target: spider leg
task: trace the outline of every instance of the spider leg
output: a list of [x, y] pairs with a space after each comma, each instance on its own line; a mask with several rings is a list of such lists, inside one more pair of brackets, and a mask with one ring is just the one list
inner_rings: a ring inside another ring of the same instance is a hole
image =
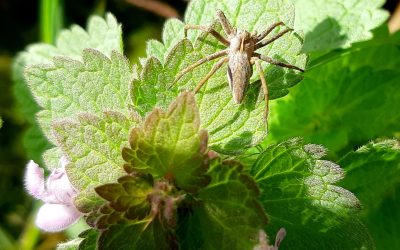
[[209, 55], [206, 57], [201, 59], [195, 63], [182, 70], [175, 78], [173, 82], [169, 87], [169, 89], [184, 75], [195, 68], [201, 65], [202, 64], [220, 57], [228, 54], [228, 49], [224, 49], [226, 50], [219, 51], [210, 55]]
[[214, 75], [219, 68], [221, 68], [221, 67], [224, 63], [228, 62], [229, 59], [227, 58], [222, 58], [215, 64], [211, 70], [199, 83], [196, 87], [194, 91], [194, 93], [197, 93], [208, 79], [213, 75]]
[[225, 15], [221, 10], [217, 10], [216, 13], [217, 16], [222, 26], [225, 33], [228, 37], [236, 32], [236, 31], [228, 20]]
[[261, 41], [263, 39], [274, 29], [278, 26], [283, 25], [285, 24], [282, 22], [278, 22], [273, 24], [264, 31], [256, 36], [257, 43]]
[[221, 34], [214, 29], [210, 27], [199, 25], [193, 25], [187, 24], [189, 25], [185, 25], [184, 29], [184, 33], [185, 39], [187, 36], [187, 30], [191, 29], [195, 30], [199, 30], [210, 33], [213, 36], [224, 45], [228, 46], [230, 45], [229, 41], [224, 38]]
[[272, 58], [263, 55], [257, 54], [259, 53], [254, 53], [255, 57], [260, 59], [268, 63], [279, 66], [291, 69], [294, 69], [299, 71], [304, 72], [304, 70], [296, 66], [282, 62], [276, 60]]
[[251, 63], [256, 65], [257, 70], [259, 74], [264, 95], [265, 103], [265, 109], [264, 118], [266, 122], [268, 117], [269, 111], [269, 93], [265, 77], [261, 66], [260, 59], [256, 57], [254, 57], [251, 59]]
[[278, 33], [278, 34], [273, 37], [272, 37], [269, 39], [263, 41], [259, 41], [255, 46], [255, 50], [256, 50], [265, 46], [273, 42], [279, 38], [281, 37], [288, 32], [292, 31], [294, 29], [289, 28], [284, 30], [283, 31]]

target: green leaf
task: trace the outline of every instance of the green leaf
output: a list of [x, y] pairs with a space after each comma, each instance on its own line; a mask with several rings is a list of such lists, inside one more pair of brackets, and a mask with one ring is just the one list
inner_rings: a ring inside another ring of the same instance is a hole
[[213, 179], [208, 186], [201, 190], [196, 198], [199, 204], [194, 204], [190, 211], [183, 209], [180, 218], [181, 224], [177, 231], [180, 238], [181, 249], [220, 249], [224, 250], [229, 249], [251, 249], [258, 244], [258, 240], [259, 230], [265, 227], [267, 222], [267, 217], [261, 205], [258, 201], [259, 191], [256, 184], [252, 178], [242, 171], [242, 166], [237, 162], [221, 162], [216, 160], [208, 173]]
[[56, 46], [45, 44], [37, 44], [31, 45], [23, 52], [18, 55], [13, 65], [14, 93], [16, 100], [17, 110], [26, 122], [32, 126], [26, 133], [24, 141], [24, 147], [26, 148], [28, 157], [38, 162], [42, 161], [41, 156], [44, 151], [51, 147], [40, 128], [37, 126], [35, 115], [40, 109], [36, 103], [28, 87], [23, 75], [26, 67], [36, 64], [47, 64], [52, 63], [53, 56], [68, 56], [77, 60], [81, 59], [83, 49], [88, 48], [94, 48], [110, 57], [112, 50], [122, 52], [122, 36], [121, 27], [112, 14], [107, 14], [105, 19], [94, 16], [89, 19], [87, 27], [87, 32], [75, 24], [71, 29], [62, 31], [56, 43]]
[[339, 166], [329, 161], [319, 159], [325, 154], [325, 149], [321, 146], [310, 144], [304, 145], [300, 139], [292, 139], [282, 143], [268, 147], [259, 157], [252, 168], [252, 174], [262, 191], [261, 201], [270, 218], [270, 224], [266, 229], [268, 235], [272, 235], [282, 227], [286, 229], [287, 235], [281, 247], [300, 249], [359, 249], [363, 247], [367, 249], [373, 249], [373, 243], [366, 229], [355, 215], [360, 206], [356, 197], [350, 192], [333, 184], [342, 179], [344, 175]]
[[384, 199], [379, 207], [373, 211], [369, 211], [367, 215], [363, 216], [363, 220], [367, 227], [368, 227], [369, 231], [374, 239], [377, 249], [398, 249], [400, 246], [400, 231], [398, 226], [400, 222], [400, 213], [397, 211], [400, 211], [400, 198], [399, 194], [400, 190], [400, 186], [397, 184], [397, 188], [391, 192], [385, 195]]
[[400, 212], [399, 199], [397, 193], [400, 186], [400, 145], [398, 140], [383, 140], [376, 142], [371, 142], [363, 146], [357, 150], [346, 155], [340, 162], [340, 163], [346, 171], [347, 177], [341, 181], [341, 185], [355, 193], [360, 200], [363, 206], [363, 220], [367, 225], [374, 239], [378, 249], [396, 249], [400, 247], [400, 243], [398, 239], [399, 231], [397, 226], [400, 222]]
[[152, 39], [150, 40], [148, 40], [146, 44], [146, 54], [153, 57], [157, 58], [159, 61], [163, 61], [164, 57], [165, 51], [164, 45], [160, 42], [156, 40]]
[[[334, 48], [348, 47], [353, 43], [365, 40], [372, 38], [372, 30], [376, 28], [383, 23], [388, 17], [388, 12], [381, 8], [384, 2], [383, 0], [361, 1], [360, 2], [340, 0], [319, 1], [299, 0], [295, 0], [295, 6], [296, 18], [294, 24], [295, 29], [303, 31], [305, 38], [303, 50], [309, 52], [336, 49]], [[213, 4], [216, 8], [227, 9], [232, 9], [231, 12], [235, 12], [235, 7], [238, 3], [246, 9], [249, 2], [254, 2], [256, 7], [258, 7], [256, 1], [240, 1], [234, 4], [230, 1], [222, 1], [222, 3], [217, 3], [217, 1], [202, 1], [196, 0], [193, 4], [189, 6], [185, 20], [186, 23], [199, 24], [210, 23], [213, 18], [208, 14], [213, 7], [207, 7]], [[182, 37], [183, 32], [175, 32], [179, 28], [183, 29], [183, 24], [175, 20], [165, 25], [163, 32], [163, 37]], [[268, 10], [278, 9], [276, 3], [281, 4], [286, 1], [263, 1], [264, 6], [268, 6]], [[167, 42], [165, 46], [158, 44], [157, 49], [166, 52], [172, 44]], [[189, 34], [192, 41], [194, 36]], [[149, 53], [150, 57], [156, 54]], [[163, 59], [156, 56], [161, 62]], [[278, 13], [282, 16], [286, 13]], [[282, 12], [290, 13], [287, 11], [283, 10]], [[281, 20], [286, 20], [284, 16]], [[196, 35], [200, 32], [194, 32]], [[253, 13], [253, 10], [248, 13]]]
[[23, 145], [26, 150], [27, 157], [34, 160], [35, 162], [42, 163], [42, 153], [51, 146], [50, 144], [43, 134], [35, 119], [35, 114], [40, 110], [31, 93], [24, 77], [24, 71], [26, 66], [45, 62], [51, 58], [54, 49], [49, 45], [34, 45], [28, 48], [28, 52], [22, 52], [17, 56], [13, 65], [13, 82], [14, 80], [13, 90], [16, 102], [16, 110], [25, 122], [26, 122], [31, 126], [25, 133], [23, 140]]
[[141, 220], [150, 214], [151, 207], [148, 198], [153, 190], [153, 185], [152, 181], [139, 175], [133, 176], [126, 175], [118, 179], [118, 183], [111, 183], [96, 187], [96, 192], [104, 199], [108, 201], [108, 203], [100, 209], [100, 214], [96, 220], [96, 228], [103, 229], [122, 221], [132, 221], [136, 219]]
[[158, 250], [171, 249], [168, 244], [169, 238], [168, 239], [169, 234], [162, 227], [158, 220], [147, 220], [135, 221], [130, 223], [120, 224], [113, 226], [103, 232], [100, 236], [98, 243], [98, 250], [115, 249], [128, 250], [139, 249]]
[[56, 250], [78, 250], [79, 248], [79, 244], [81, 243], [82, 239], [72, 239], [74, 240], [70, 240], [70, 241], [58, 244]]
[[58, 143], [61, 148], [63, 153], [69, 161], [66, 168], [69, 179], [75, 188], [79, 190], [79, 194], [75, 199], [75, 205], [83, 212], [88, 212], [105, 202], [94, 192], [94, 187], [115, 181], [125, 174], [123, 167], [124, 162], [121, 156], [121, 149], [128, 144], [129, 129], [133, 126], [137, 125], [138, 121], [136, 116], [127, 117], [120, 113], [108, 111], [104, 113], [102, 117], [98, 117], [91, 114], [82, 114], [78, 116], [78, 121], [66, 120], [54, 124], [53, 131]]
[[136, 171], [150, 174], [155, 178], [173, 178], [180, 189], [195, 192], [198, 188], [207, 184], [208, 179], [204, 174], [207, 170], [208, 166], [207, 159], [205, 152], [207, 145], [207, 132], [200, 129], [199, 117], [198, 110], [195, 103], [193, 94], [184, 91], [170, 106], [166, 113], [157, 108], [149, 114], [142, 126], [131, 130], [129, 140], [130, 146], [123, 149], [122, 156], [127, 163], [124, 169], [129, 173]]
[[365, 210], [374, 209], [380, 205], [380, 203], [387, 193], [391, 191], [399, 183], [400, 167], [400, 146], [398, 140], [382, 140], [384, 141], [371, 142], [363, 146], [357, 150], [348, 154], [343, 158], [339, 162], [347, 172], [347, 178], [341, 181], [341, 185], [354, 192], [361, 201]]
[[164, 25], [162, 36], [163, 43], [156, 40], [152, 40], [148, 41], [147, 46], [146, 52], [149, 57], [153, 57], [157, 58], [160, 62], [164, 62], [164, 57], [167, 53], [179, 40], [183, 39], [184, 23], [177, 19], [168, 19]]
[[294, 27], [298, 30], [302, 30], [305, 34], [305, 38], [303, 50], [307, 52], [330, 50], [337, 48], [349, 47], [352, 43], [365, 40], [372, 38], [371, 30], [377, 27], [387, 20], [389, 13], [381, 8], [385, 1], [381, 0], [358, 1], [338, 0], [315, 1], [305, 0], [295, 0], [296, 12], [296, 19]]
[[67, 242], [58, 244], [57, 246], [57, 250], [92, 250], [97, 249], [96, 246], [96, 241], [99, 235], [98, 231], [93, 229], [89, 229], [79, 234], [79, 238], [74, 239]]
[[[88, 222], [91, 223], [102, 232], [98, 243], [99, 249], [113, 249], [116, 247], [110, 247], [120, 245], [117, 249], [176, 249], [177, 245], [176, 237], [173, 231], [177, 221], [176, 214], [176, 210], [186, 195], [176, 189], [170, 181], [162, 179], [160, 180], [155, 180], [149, 175], [144, 175], [136, 172], [132, 175], [127, 175], [118, 179], [118, 183], [112, 183], [97, 187], [96, 191], [100, 196], [109, 202], [102, 206], [99, 210], [95, 211], [89, 215]], [[127, 239], [132, 241], [125, 245]], [[154, 242], [148, 243], [149, 240]]]
[[53, 170], [58, 167], [60, 160], [63, 154], [60, 148], [61, 147], [54, 147], [50, 149], [49, 149], [44, 152], [42, 156], [43, 158], [43, 160], [48, 169], [49, 170]]
[[26, 70], [26, 78], [38, 104], [44, 109], [38, 113], [38, 121], [46, 136], [53, 142], [55, 142], [51, 132], [51, 123], [68, 117], [72, 117], [81, 112], [89, 112], [95, 114], [101, 114], [102, 111], [111, 110], [127, 113], [130, 102], [129, 97], [129, 86], [132, 80], [133, 73], [128, 61], [123, 55], [113, 51], [110, 58], [108, 58], [98, 51], [91, 49], [85, 49], [82, 54], [83, 62], [76, 61], [66, 57], [54, 57], [53, 64], [33, 65]]
[[324, 144], [334, 153], [351, 147], [355, 145], [362, 145], [372, 138], [383, 136], [391, 137], [395, 132], [399, 131], [400, 114], [394, 107], [400, 106], [400, 77], [398, 65], [400, 56], [400, 39], [391, 37], [379, 42], [372, 41], [361, 44], [353, 51], [325, 64], [314, 68], [305, 73], [305, 77], [302, 83], [291, 90], [290, 95], [271, 104], [270, 129], [270, 140], [279, 141], [295, 136], [303, 136], [307, 142]]
[[[165, 106], [183, 89], [192, 90], [211, 69], [215, 62], [209, 62], [186, 74], [171, 90], [169, 87], [178, 73], [199, 59], [224, 48], [216, 39], [205, 33], [189, 30], [188, 40], [178, 40], [183, 38], [182, 23], [174, 19], [166, 24], [163, 34], [164, 47], [159, 43], [151, 42], [148, 47], [149, 57], [143, 68], [140, 78], [134, 83], [133, 100], [140, 113], [146, 113], [155, 106]], [[266, 125], [263, 118], [265, 105], [263, 96], [260, 92], [259, 76], [255, 70], [244, 101], [239, 105], [234, 103], [228, 85], [225, 65], [207, 82], [196, 96], [196, 100], [200, 113], [202, 127], [208, 130], [210, 135], [210, 147], [216, 151], [228, 154], [239, 153], [247, 147], [258, 144], [266, 135]], [[221, 26], [215, 22], [215, 10], [222, 9], [234, 26], [253, 32], [261, 32], [275, 22], [284, 21], [288, 26], [292, 26], [294, 22], [294, 8], [291, 3], [278, 0], [262, 1], [239, 1], [234, 4], [230, 1], [205, 1], [197, 0], [190, 2], [185, 17], [185, 22], [189, 24], [212, 25], [217, 31], [222, 31]], [[299, 53], [302, 45], [302, 39], [298, 34], [292, 33], [284, 36], [259, 51], [260, 53], [295, 65], [301, 68], [305, 67], [307, 56]], [[299, 82], [302, 78], [297, 72], [279, 67], [265, 64], [263, 66], [270, 92], [270, 99], [278, 98], [287, 94], [287, 89]], [[284, 28], [279, 26], [271, 35], [275, 34]], [[164, 56], [160, 56], [163, 50], [165, 52]]]
[[56, 45], [57, 49], [62, 53], [57, 53], [57, 55], [65, 55], [77, 59], [81, 59], [82, 51], [88, 48], [96, 49], [108, 56], [111, 56], [113, 51], [123, 53], [122, 40], [122, 30], [120, 25], [112, 14], [108, 13], [104, 19], [97, 16], [93, 16], [89, 19], [86, 31], [77, 25], [73, 25], [69, 30], [65, 30], [61, 32], [57, 40]]
[[96, 246], [97, 240], [99, 236], [99, 231], [98, 231], [94, 229], [89, 229], [79, 234], [79, 237], [84, 239], [80, 242], [78, 250], [93, 250], [97, 249]]
[[177, 42], [183, 38], [184, 32], [184, 23], [181, 21], [177, 19], [170, 19], [165, 22], [162, 35], [162, 40], [165, 47], [165, 52], [168, 52]]

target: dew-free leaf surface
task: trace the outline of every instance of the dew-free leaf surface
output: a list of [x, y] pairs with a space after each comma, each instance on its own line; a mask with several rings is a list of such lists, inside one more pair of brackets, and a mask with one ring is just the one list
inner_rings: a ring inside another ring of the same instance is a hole
[[34, 95], [38, 104], [43, 108], [38, 114], [38, 121], [44, 133], [51, 141], [55, 142], [51, 132], [51, 123], [61, 119], [72, 117], [82, 112], [88, 112], [94, 114], [100, 114], [104, 111], [111, 110], [123, 113], [127, 113], [128, 107], [130, 103], [129, 96], [129, 88], [132, 78], [132, 70], [128, 62], [124, 56], [114, 51], [109, 58], [97, 50], [89, 49], [85, 49], [82, 54], [83, 60], [82, 62], [65, 57], [57, 57], [53, 58], [53, 64], [34, 65], [28, 68], [25, 75], [32, 92]]
[[[156, 105], [165, 106], [183, 89], [192, 90], [211, 69], [215, 61], [204, 64], [186, 75], [170, 90], [169, 87], [178, 73], [197, 60], [224, 48], [216, 39], [204, 33], [194, 30], [188, 32], [188, 40], [183, 40], [183, 23], [177, 20], [171, 20], [166, 23], [163, 32], [163, 43], [152, 41], [147, 46], [148, 57], [140, 77], [134, 84], [133, 97], [134, 103], [141, 112], [147, 112]], [[239, 105], [234, 103], [227, 81], [225, 65], [212, 77], [208, 81], [196, 96], [196, 102], [199, 108], [202, 127], [208, 130], [210, 135], [210, 146], [215, 150], [225, 153], [239, 153], [244, 149], [261, 141], [267, 134], [267, 128], [263, 117], [264, 103], [256, 70], [247, 91], [245, 100]], [[232, 24], [240, 29], [261, 32], [275, 22], [284, 21], [290, 28], [294, 23], [294, 6], [289, 2], [277, 0], [263, 1], [247, 1], [243, 0], [233, 3], [229, 1], [211, 1], [197, 0], [190, 3], [185, 15], [185, 24], [211, 25], [223, 33], [219, 24], [215, 22], [215, 10], [221, 9]], [[302, 42], [301, 36], [295, 33], [288, 33], [267, 47], [260, 49], [260, 53], [285, 62], [304, 68], [307, 60], [306, 55], [300, 53]], [[262, 63], [270, 91], [270, 100], [288, 94], [288, 88], [299, 82], [302, 78], [298, 72]], [[279, 26], [271, 35], [283, 30], [284, 26]]]
[[271, 220], [266, 229], [268, 235], [273, 235], [283, 226], [288, 233], [282, 244], [282, 248], [309, 249], [360, 249], [364, 247], [368, 249], [373, 249], [373, 243], [366, 228], [360, 221], [355, 213], [359, 210], [360, 206], [358, 199], [350, 192], [334, 184], [344, 177], [344, 172], [340, 167], [332, 162], [320, 159], [325, 153], [325, 149], [321, 146], [310, 144], [304, 145], [300, 139], [292, 139], [285, 142], [270, 146], [261, 154], [253, 166], [251, 172], [262, 192], [260, 200]]
[[207, 144], [207, 132], [200, 129], [199, 115], [193, 94], [189, 92], [183, 92], [169, 107], [167, 112], [157, 109], [153, 110], [147, 117], [141, 127], [134, 128], [130, 133], [129, 140], [130, 146], [123, 149], [122, 156], [127, 163], [124, 169], [130, 173], [136, 171], [150, 174], [155, 178], [166, 178], [173, 177], [178, 188], [188, 191], [195, 191], [201, 186], [207, 183], [208, 178], [204, 176], [208, 166], [207, 157], [205, 156]]
[[269, 141], [280, 141], [295, 136], [301, 136], [308, 142], [322, 144], [335, 153], [341, 150], [346, 149], [353, 145], [361, 145], [376, 137], [383, 136], [390, 137], [400, 129], [400, 114], [395, 107], [400, 107], [400, 81], [398, 64], [400, 56], [399, 46], [400, 42], [398, 37], [393, 36], [380, 42], [367, 42], [360, 44], [359, 48], [332, 61], [314, 68], [305, 74], [305, 78], [299, 86], [294, 87], [289, 95], [271, 103], [270, 130]]
[[400, 145], [398, 140], [381, 140], [376, 142], [371, 142], [348, 154], [343, 158], [339, 162], [346, 172], [346, 178], [340, 181], [340, 185], [355, 193], [363, 206], [362, 218], [372, 235], [376, 244], [377, 249], [396, 249], [400, 247], [399, 235], [400, 231], [397, 226], [400, 222], [399, 190], [400, 186]]
[[53, 128], [58, 145], [60, 145], [62, 152], [67, 158], [69, 162], [66, 167], [68, 178], [79, 193], [75, 200], [75, 204], [82, 212], [90, 212], [93, 208], [105, 203], [94, 191], [94, 187], [107, 183], [113, 182], [125, 174], [123, 167], [124, 162], [121, 156], [121, 151], [123, 147], [128, 145], [129, 128], [138, 124], [137, 117], [127, 117], [121, 113], [108, 111], [100, 117], [90, 114], [80, 114], [77, 121], [71, 121], [65, 120], [54, 124]]
[[367, 40], [372, 38], [371, 30], [382, 24], [389, 17], [388, 12], [381, 8], [385, 2], [384, 0], [370, 0], [366, 1], [350, 0], [326, 0], [322, 1], [316, 0], [295, 0], [296, 15], [295, 28], [304, 32], [305, 36], [303, 51], [309, 52], [318, 51], [325, 51], [337, 48], [349, 47], [352, 43]]
[[[77, 25], [73, 25], [70, 29], [62, 30], [54, 46], [52, 45], [40, 43], [28, 46], [26, 50], [18, 55], [13, 65], [14, 91], [16, 99], [17, 110], [20, 114], [31, 126], [27, 131], [23, 139], [23, 143], [27, 151], [28, 158], [35, 160], [37, 162], [42, 162], [42, 155], [45, 150], [52, 146], [45, 137], [36, 120], [36, 114], [40, 109], [31, 92], [24, 77], [24, 71], [26, 67], [37, 64], [47, 64], [52, 63], [53, 56], [67, 56], [77, 60], [81, 60], [83, 50], [87, 48], [94, 48], [110, 57], [112, 51], [122, 52], [122, 35], [121, 26], [112, 14], [107, 14], [105, 18], [94, 16], [89, 19], [86, 30]], [[46, 164], [49, 169], [53, 166]]]
[[178, 230], [178, 234], [181, 240], [181, 245], [183, 249], [202, 249], [206, 250], [229, 249], [252, 249], [257, 245], [259, 232], [267, 223], [267, 218], [263, 209], [257, 198], [259, 195], [259, 190], [253, 179], [248, 175], [242, 171], [242, 166], [236, 162], [222, 162], [217, 161], [210, 169], [208, 173], [212, 179], [211, 183], [206, 187], [200, 191], [197, 198], [200, 204], [194, 204], [191, 213], [184, 209], [180, 218], [182, 222]]

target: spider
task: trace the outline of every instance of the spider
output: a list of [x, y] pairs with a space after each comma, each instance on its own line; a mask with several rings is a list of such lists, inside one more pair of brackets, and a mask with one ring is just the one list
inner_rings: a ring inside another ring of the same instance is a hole
[[268, 39], [263, 39], [277, 27], [285, 23], [279, 22], [273, 24], [264, 31], [259, 34], [251, 34], [245, 30], [238, 30], [233, 27], [221, 10], [217, 10], [216, 15], [227, 37], [222, 36], [221, 34], [211, 27], [198, 25], [185, 25], [184, 32], [186, 39], [187, 35], [187, 31], [191, 29], [204, 31], [210, 34], [227, 47], [226, 49], [214, 53], [203, 58], [184, 69], [177, 75], [170, 88], [185, 74], [206, 62], [222, 57], [213, 67], [209, 73], [199, 82], [194, 91], [196, 94], [208, 79], [220, 68], [226, 63], [228, 63], [227, 74], [228, 81], [233, 97], [234, 103], [239, 104], [242, 102], [246, 89], [249, 84], [253, 71], [252, 65], [256, 65], [257, 70], [259, 74], [266, 104], [264, 117], [267, 118], [268, 114], [268, 89], [261, 65], [260, 60], [279, 66], [304, 72], [304, 70], [293, 65], [287, 64], [257, 53], [256, 50], [266, 46], [281, 37], [288, 32], [292, 31], [293, 29], [288, 28], [280, 32], [274, 36]]

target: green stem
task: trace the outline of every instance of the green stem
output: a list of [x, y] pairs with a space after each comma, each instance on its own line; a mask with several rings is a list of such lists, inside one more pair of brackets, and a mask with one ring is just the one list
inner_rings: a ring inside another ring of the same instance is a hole
[[97, 0], [97, 2], [96, 2], [94, 7], [93, 12], [92, 14], [100, 16], [104, 16], [106, 11], [106, 7], [107, 1], [105, 0]]
[[53, 44], [54, 43], [59, 31], [62, 29], [63, 23], [63, 8], [64, 4], [63, 0], [40, 0], [40, 38], [42, 42]]
[[35, 201], [34, 209], [32, 210], [30, 215], [27, 220], [24, 230], [20, 236], [19, 243], [19, 249], [30, 250], [36, 249], [35, 248], [35, 246], [39, 239], [40, 233], [40, 231], [35, 224], [34, 221], [35, 216], [37, 212], [38, 208], [41, 204], [37, 201]]
[[6, 249], [4, 250], [10, 249], [14, 249], [16, 248], [16, 244], [14, 239], [2, 228], [0, 226], [0, 243], [1, 249]]

